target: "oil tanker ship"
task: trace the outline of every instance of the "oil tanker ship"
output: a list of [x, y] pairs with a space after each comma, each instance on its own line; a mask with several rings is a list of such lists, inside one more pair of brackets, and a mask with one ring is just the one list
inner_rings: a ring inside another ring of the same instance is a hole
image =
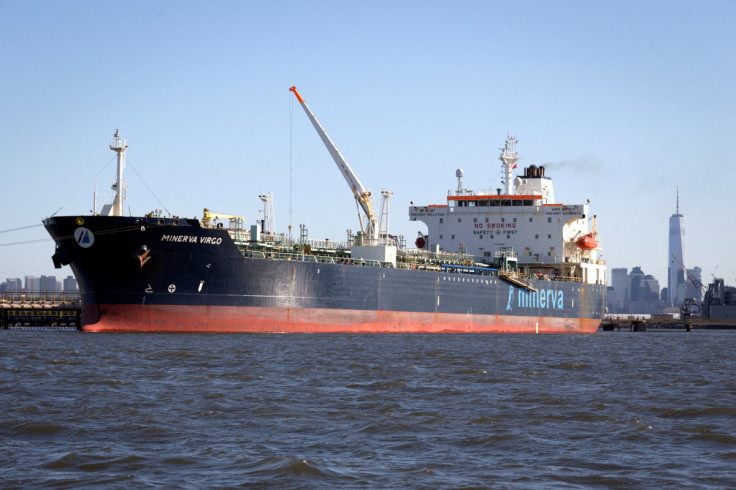
[[158, 211], [141, 216], [123, 216], [125, 150], [128, 144], [116, 133], [110, 145], [118, 160], [115, 200], [92, 215], [49, 217], [43, 223], [57, 245], [52, 258], [56, 267], [70, 265], [78, 282], [82, 300], [82, 330], [93, 332], [170, 332], [511, 333], [592, 332], [598, 330], [605, 308], [605, 264], [600, 255], [600, 240], [588, 204], [566, 205], [555, 201], [552, 183], [544, 168], [531, 165], [520, 176], [512, 177], [518, 158], [515, 139], [508, 136], [500, 157], [505, 187], [491, 192], [464, 189], [461, 170], [456, 171], [457, 186], [440, 205], [409, 206], [409, 219], [423, 223], [428, 233], [419, 233], [413, 248], [388, 232], [387, 210], [391, 192], [384, 189], [380, 217], [374, 213], [370, 194], [337, 149], [298, 92], [291, 88], [351, 189], [362, 212], [359, 231], [345, 242], [309, 241], [304, 227], [298, 239], [273, 231], [270, 195], [263, 195], [265, 219], [247, 229], [241, 216], [215, 214], [206, 209], [201, 219], [164, 216]]

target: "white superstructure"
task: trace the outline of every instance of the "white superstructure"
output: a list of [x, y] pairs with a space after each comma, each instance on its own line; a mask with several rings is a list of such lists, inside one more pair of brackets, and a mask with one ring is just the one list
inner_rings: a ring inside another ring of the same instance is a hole
[[[605, 284], [605, 263], [601, 256], [594, 216], [590, 215], [589, 204], [565, 204], [556, 202], [551, 179], [545, 175], [545, 168], [531, 165], [513, 180], [514, 188], [507, 185], [503, 195], [500, 188], [495, 193], [489, 190], [473, 191], [458, 186], [458, 190], [448, 192], [447, 203], [443, 204], [410, 207], [410, 220], [426, 223], [428, 233], [417, 245], [428, 250], [464, 253], [492, 263], [499, 252], [516, 254], [520, 268], [525, 268], [530, 275], [573, 277], [586, 283]], [[518, 158], [515, 148], [516, 139], [509, 137], [500, 157], [507, 182], [511, 180], [512, 171]], [[455, 173], [459, 180], [462, 173]]]

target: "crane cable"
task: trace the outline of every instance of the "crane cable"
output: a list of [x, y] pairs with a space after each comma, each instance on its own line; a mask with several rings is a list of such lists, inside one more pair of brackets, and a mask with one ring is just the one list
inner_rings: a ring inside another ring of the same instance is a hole
[[0, 233], [5, 233], [9, 232], [18, 231], [31, 228], [42, 226], [41, 224], [33, 224], [35, 225], [30, 225], [21, 227], [13, 228], [5, 230], [0, 230]]
[[99, 171], [83, 185], [78, 188], [67, 201], [58, 208], [55, 212], [50, 215], [52, 217], [54, 216], [73, 200], [79, 193], [82, 189], [87, 188], [91, 181], [96, 178], [99, 174], [109, 166], [110, 162], [116, 158], [112, 157], [103, 167], [98, 170]]
[[292, 222], [292, 209], [293, 187], [292, 185], [293, 181], [293, 118], [294, 106], [293, 97], [289, 96], [289, 172], [289, 210], [288, 208], [289, 215], [288, 224], [289, 236], [289, 240], [291, 240]]
[[[127, 226], [101, 231], [96, 231], [94, 236], [100, 236], [134, 231], [140, 229], [140, 225], [136, 224], [136, 225]], [[50, 235], [49, 237], [9, 243], [0, 243], [0, 247], [33, 243], [36, 243], [55, 240]], [[59, 241], [75, 238], [73, 234], [71, 235], [65, 235], [57, 237], [56, 240]], [[146, 222], [146, 228], [152, 228], [161, 226], [165, 226], [157, 223]], [[31, 225], [33, 226], [22, 227], [21, 229], [30, 228], [43, 225]], [[12, 230], [5, 230], [0, 232], [1, 233], [5, 231], [14, 231]]]
[[[0, 243], [0, 247], [15, 245], [19, 245], [33, 243], [41, 242], [51, 240], [50, 236], [45, 238], [35, 239], [23, 241], [6, 243]], [[43, 226], [40, 224], [34, 224], [25, 226], [8, 229], [4, 230], [0, 230], [0, 234], [5, 233], [19, 231], [38, 227]]]
[[151, 194], [158, 202], [166, 212], [171, 217], [171, 213], [162, 202], [151, 189], [146, 182], [131, 163], [129, 159], [126, 159], [126, 163], [128, 163], [138, 177]]
[[[72, 200], [77, 196], [81, 190], [87, 187], [91, 181], [97, 177], [110, 163], [116, 157], [113, 157], [94, 175], [82, 186], [60, 207], [53, 213], [52, 212], [51, 217], [55, 216], [62, 209]], [[151, 189], [128, 159], [127, 162], [152, 195], [166, 211], [169, 215], [171, 214], [162, 202]], [[42, 242], [52, 240], [51, 237], [37, 239], [5, 243], [0, 243], [0, 247]], [[41, 223], [3, 230], [0, 230], [0, 234], [24, 230], [43, 226]], [[117, 230], [121, 232], [125, 230]]]

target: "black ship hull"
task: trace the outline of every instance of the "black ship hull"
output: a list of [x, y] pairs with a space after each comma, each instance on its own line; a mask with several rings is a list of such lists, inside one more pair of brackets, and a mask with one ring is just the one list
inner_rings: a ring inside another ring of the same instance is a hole
[[70, 265], [77, 279], [83, 303], [82, 322], [84, 331], [149, 332], [312, 332], [381, 333], [388, 332], [539, 333], [592, 332], [598, 329], [605, 306], [605, 285], [547, 280], [512, 281], [493, 272], [481, 273], [460, 269], [430, 270], [369, 266], [361, 261], [264, 250], [257, 253], [235, 244], [228, 230], [202, 227], [197, 219], [86, 216], [49, 218], [43, 222], [58, 246], [53, 258], [57, 265]]

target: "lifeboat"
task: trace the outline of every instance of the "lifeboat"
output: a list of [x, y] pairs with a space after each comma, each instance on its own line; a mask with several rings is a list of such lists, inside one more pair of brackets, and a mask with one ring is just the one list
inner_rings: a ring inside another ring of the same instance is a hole
[[578, 238], [575, 242], [576, 246], [581, 249], [586, 250], [590, 250], [596, 248], [598, 244], [593, 233], [589, 233], [582, 236]]
[[424, 249], [424, 248], [426, 244], [425, 240], [423, 237], [419, 237], [415, 242], [416, 247], [419, 249]]

